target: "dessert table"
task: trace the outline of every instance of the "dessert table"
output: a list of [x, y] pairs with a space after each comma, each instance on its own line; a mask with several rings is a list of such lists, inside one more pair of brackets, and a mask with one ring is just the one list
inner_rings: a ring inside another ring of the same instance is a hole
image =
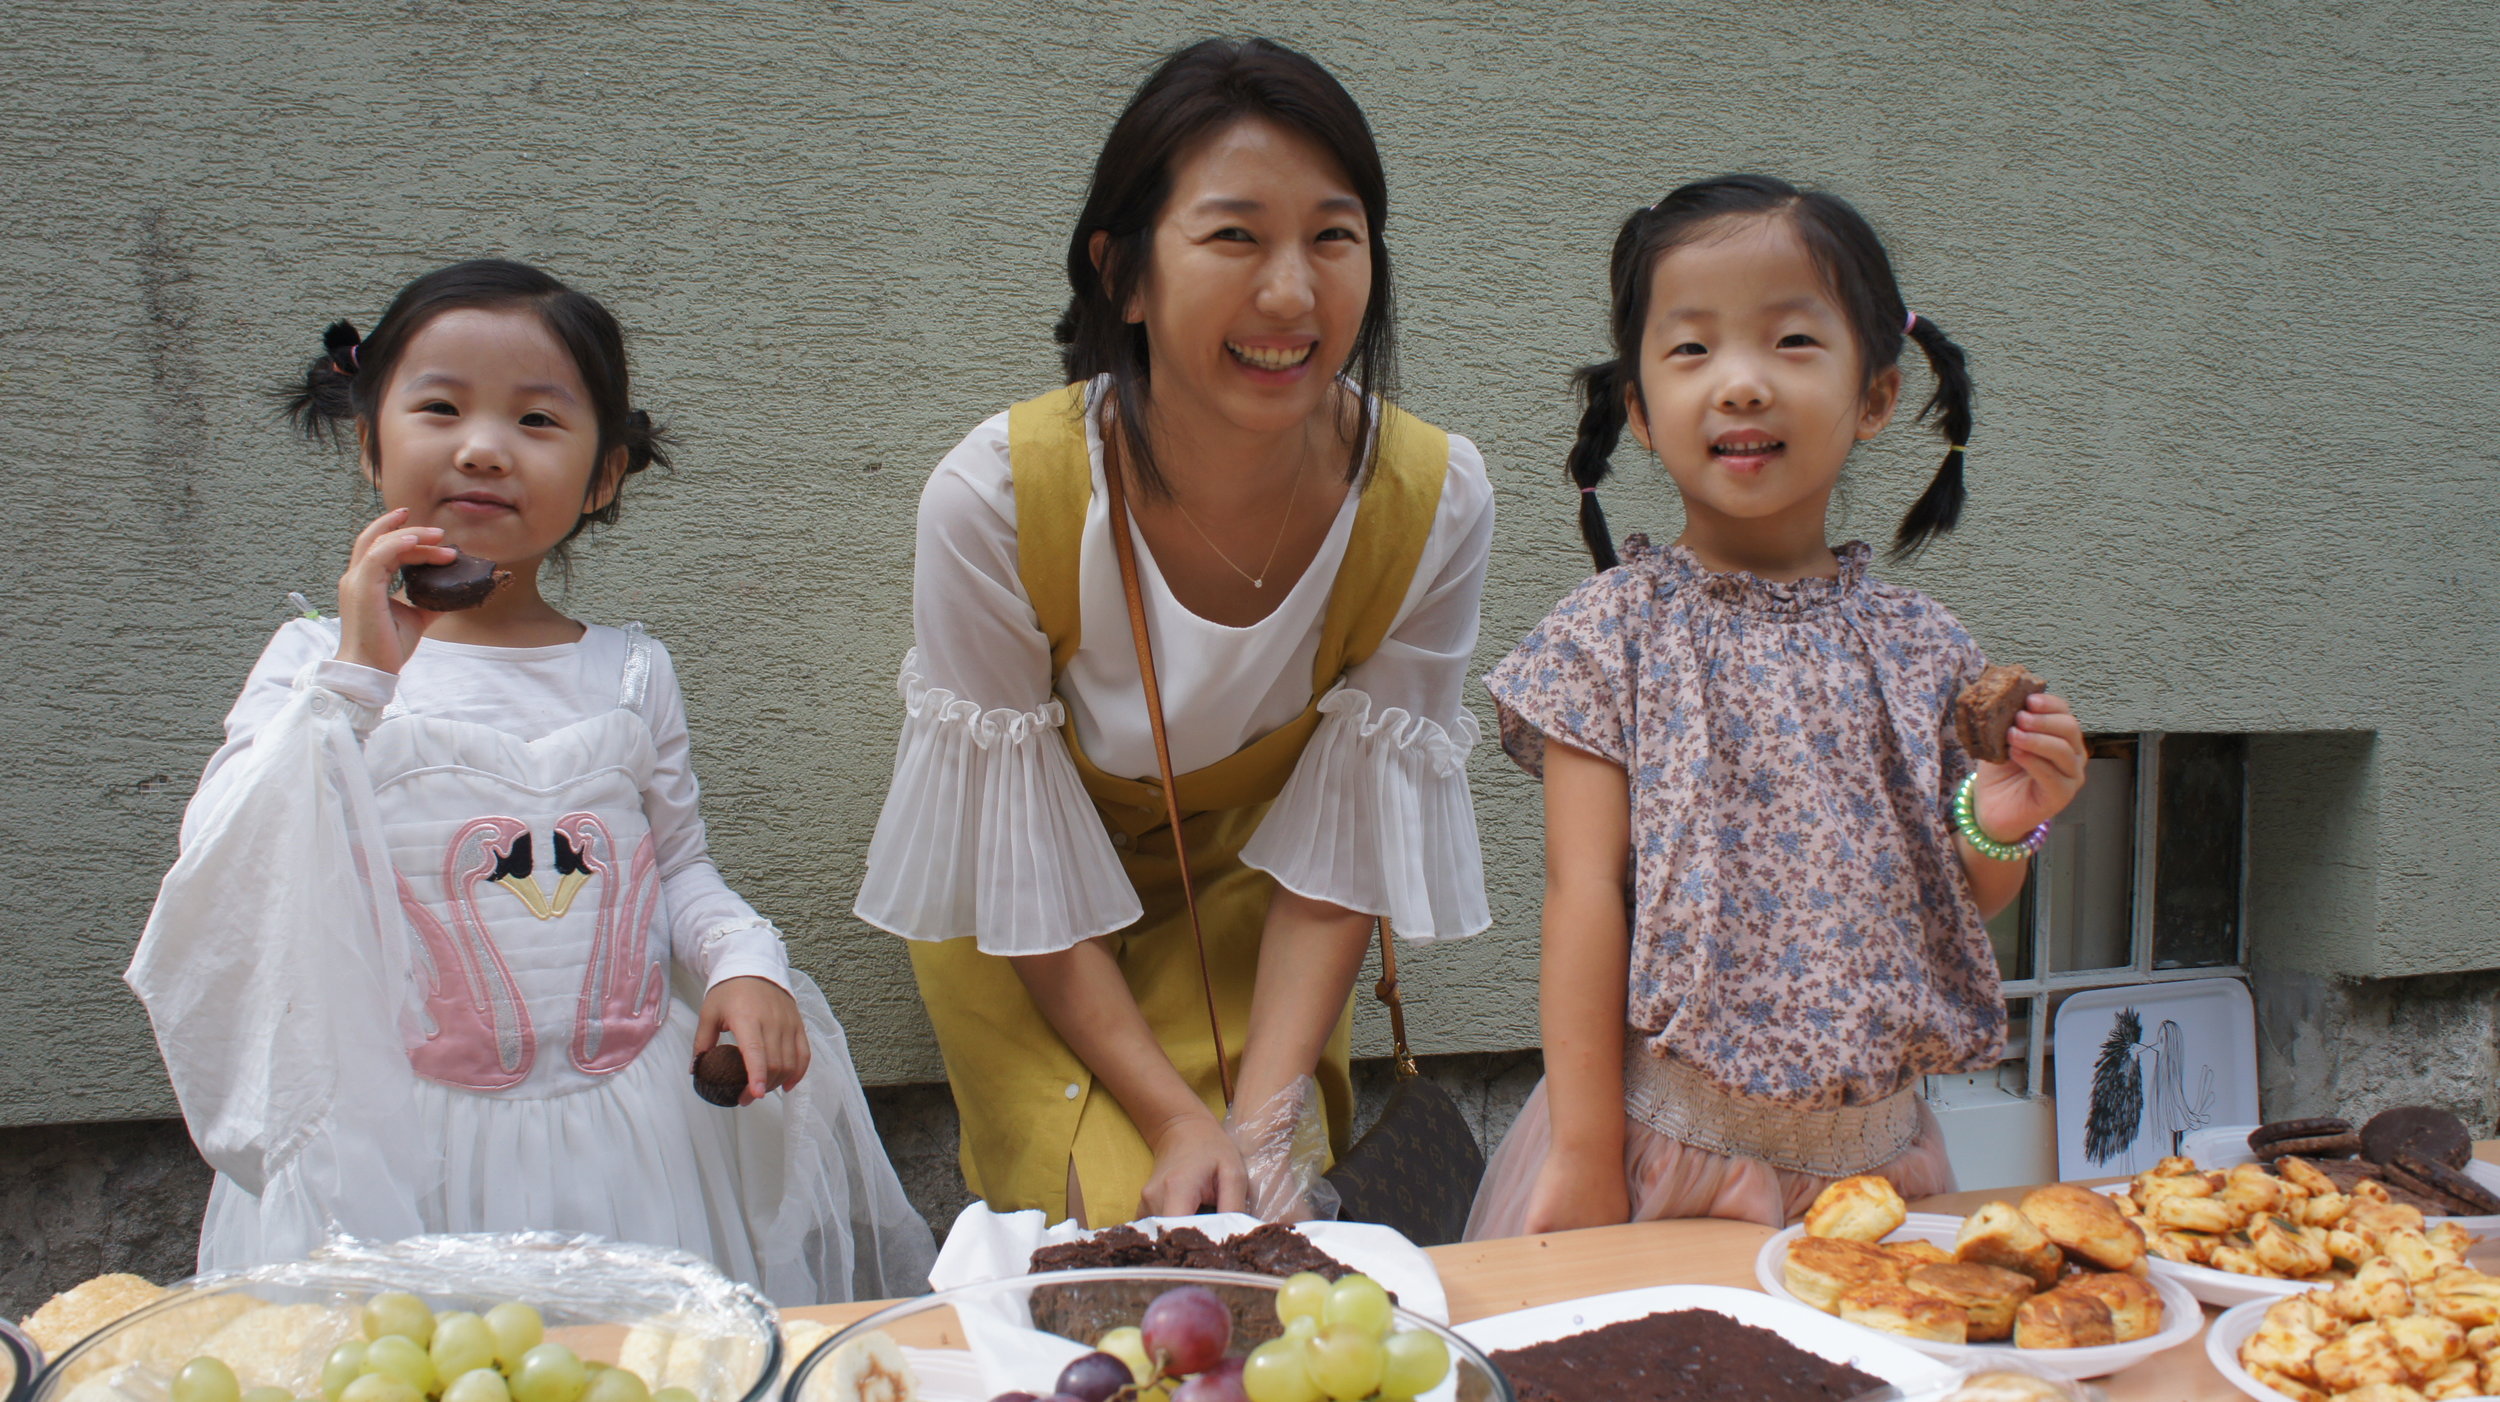
[[[1446, 1290], [1453, 1324], [1571, 1298], [1648, 1285], [1713, 1284], [1755, 1290], [1754, 1259], [1772, 1230], [1748, 1223], [1702, 1219], [1644, 1223], [1435, 1247], [1428, 1250]], [[2097, 1381], [2112, 1402], [2247, 1402], [2207, 1361], [2200, 1336], [2121, 1373]], [[1909, 1204], [1914, 1211], [1964, 1214], [1991, 1200], [2016, 1201], [2026, 1189], [2011, 1188], [1940, 1195]], [[873, 1312], [886, 1302], [795, 1309], [783, 1313], [839, 1327]], [[2478, 1158], [2500, 1162], [2500, 1140], [2477, 1143]], [[2220, 1311], [2207, 1307], [2208, 1320]]]

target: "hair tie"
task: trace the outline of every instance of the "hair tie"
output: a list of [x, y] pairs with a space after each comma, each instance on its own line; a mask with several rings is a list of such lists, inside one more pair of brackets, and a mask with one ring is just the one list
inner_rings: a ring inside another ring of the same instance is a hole
[[1584, 486], [1578, 489], [1581, 495], [1595, 495], [1597, 488], [1593, 486]]
[[1905, 335], [1913, 331], [1919, 319], [1917, 313], [1910, 311], [1907, 315], [1904, 328]]

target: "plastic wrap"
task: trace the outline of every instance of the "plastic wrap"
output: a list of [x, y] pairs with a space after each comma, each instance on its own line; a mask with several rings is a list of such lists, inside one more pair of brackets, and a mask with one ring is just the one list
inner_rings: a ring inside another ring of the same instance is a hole
[[1861, 1395], [1852, 1402], [2106, 1402], [2101, 1388], [2065, 1377], [2028, 1359], [2015, 1358], [1959, 1369], [1949, 1381], [1911, 1389], [1886, 1387]]
[[414, 1293], [435, 1310], [483, 1311], [506, 1300], [530, 1304], [543, 1314], [550, 1340], [565, 1343], [585, 1358], [632, 1369], [651, 1387], [685, 1386], [705, 1402], [761, 1402], [780, 1372], [782, 1346], [772, 1306], [754, 1288], [731, 1281], [692, 1254], [583, 1236], [525, 1233], [417, 1237], [386, 1244], [336, 1238], [302, 1260], [196, 1277], [71, 1347], [38, 1378], [33, 1402], [166, 1402], [171, 1376], [193, 1356], [217, 1356], [234, 1368], [243, 1386], [272, 1385], [318, 1398], [320, 1364], [338, 1344], [359, 1336], [358, 1310], [367, 1297], [383, 1290]]
[[41, 1351], [24, 1333], [6, 1320], [0, 1320], [0, 1402], [20, 1402], [30, 1394], [35, 1377], [42, 1366]]
[[1314, 1078], [1306, 1075], [1293, 1082], [1246, 1115], [1237, 1108], [1226, 1116], [1224, 1128], [1243, 1157], [1248, 1179], [1247, 1212], [1261, 1220], [1286, 1223], [1336, 1219], [1341, 1203], [1337, 1190], [1323, 1178], [1331, 1158], [1321, 1094]]

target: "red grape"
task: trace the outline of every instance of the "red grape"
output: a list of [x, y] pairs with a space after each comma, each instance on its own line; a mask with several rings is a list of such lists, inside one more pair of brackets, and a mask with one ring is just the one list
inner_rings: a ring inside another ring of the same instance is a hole
[[1181, 1286], [1165, 1292], [1148, 1305], [1140, 1324], [1148, 1353], [1164, 1358], [1169, 1374], [1187, 1375], [1205, 1372], [1222, 1360], [1231, 1339], [1232, 1323], [1229, 1308], [1211, 1291], [1201, 1286]]
[[1116, 1393], [1133, 1385], [1134, 1379], [1128, 1365], [1116, 1356], [1105, 1352], [1092, 1352], [1079, 1357], [1066, 1366], [1056, 1382], [1056, 1391], [1084, 1402], [1105, 1402]]
[[1242, 1380], [1245, 1358], [1224, 1358], [1215, 1365], [1184, 1382], [1172, 1395], [1171, 1402], [1249, 1402]]

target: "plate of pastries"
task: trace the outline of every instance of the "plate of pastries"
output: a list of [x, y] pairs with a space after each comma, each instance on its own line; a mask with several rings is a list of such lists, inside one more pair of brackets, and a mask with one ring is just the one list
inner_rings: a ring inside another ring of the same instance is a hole
[[2180, 1282], [2152, 1272], [2143, 1232], [2105, 1195], [2067, 1184], [2034, 1189], [2015, 1203], [1990, 1202], [1966, 1218], [1908, 1212], [1896, 1189], [1880, 1176], [1841, 1179], [1820, 1194], [1801, 1224], [1772, 1236], [1756, 1258], [1756, 1280], [1771, 1294], [1799, 1301], [1854, 1325], [1891, 1335], [1934, 1357], [1967, 1367], [2012, 1354], [2072, 1380], [2105, 1376], [2192, 1339], [2204, 1322], [2201, 1307]]
[[2207, 1357], [2221, 1374], [2246, 1394], [2270, 1402], [2443, 1402], [2500, 1395], [2500, 1280], [2470, 1267], [2384, 1258], [2362, 1266], [2348, 1281], [2284, 1298], [2254, 1300], [2232, 1308], [2216, 1320], [2206, 1339]]
[[2372, 1262], [2392, 1259], [2421, 1273], [2462, 1264], [2479, 1239], [2461, 1220], [2431, 1218], [2376, 1179], [2331, 1177], [2318, 1163], [2290, 1154], [2270, 1163], [2244, 1162], [2225, 1169], [2202, 1169], [2191, 1159], [2173, 1157], [2107, 1191], [2120, 1212], [2144, 1232], [2157, 1276], [2178, 1280], [2200, 1301], [2228, 1307], [2254, 1300], [2274, 1300], [2349, 1281]]

